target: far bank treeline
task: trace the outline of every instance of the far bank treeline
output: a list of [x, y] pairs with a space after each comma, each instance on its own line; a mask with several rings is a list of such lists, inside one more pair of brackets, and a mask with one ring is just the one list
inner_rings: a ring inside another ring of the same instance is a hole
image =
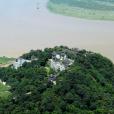
[[113, 20], [114, 22], [114, 10], [113, 3], [114, 5], [114, 0], [49, 0], [48, 5], [49, 10], [55, 13], [58, 13], [64, 15], [71, 16], [75, 17], [88, 19], [101, 20]]
[[[68, 47], [60, 46], [61, 47], [48, 48], [41, 50], [32, 50], [28, 53], [22, 55], [22, 58], [30, 60], [33, 59], [32, 63], [27, 63], [23, 64], [23, 66], [16, 70], [10, 67], [6, 68], [0, 68], [0, 79], [5, 82], [7, 82], [7, 85], [11, 86], [10, 93], [12, 94], [8, 98], [4, 100], [0, 97], [0, 114], [114, 114], [114, 66], [112, 62], [99, 54], [94, 53], [84, 50], [80, 50], [75, 48], [70, 50]], [[65, 70], [63, 71], [54, 72], [51, 68], [47, 72], [47, 66], [49, 69], [48, 60], [52, 58], [52, 53], [57, 51], [65, 53], [69, 58], [74, 60], [73, 64]], [[59, 73], [59, 74], [56, 80], [57, 85], [54, 85], [48, 81], [48, 76], [52, 73]]]

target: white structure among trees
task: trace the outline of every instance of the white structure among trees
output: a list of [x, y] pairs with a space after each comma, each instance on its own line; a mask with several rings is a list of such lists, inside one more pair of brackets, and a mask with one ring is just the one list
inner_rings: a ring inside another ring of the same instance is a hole
[[20, 58], [16, 59], [16, 60], [13, 64], [13, 68], [18, 69], [20, 67], [26, 62], [27, 62], [27, 63], [32, 61], [21, 58]]
[[58, 71], [58, 70], [62, 71], [66, 69], [66, 68], [74, 63], [74, 60], [72, 60], [68, 58], [67, 58], [66, 54], [62, 53], [63, 52], [59, 53], [54, 52], [52, 55], [52, 59], [49, 60], [50, 66], [53, 70]]

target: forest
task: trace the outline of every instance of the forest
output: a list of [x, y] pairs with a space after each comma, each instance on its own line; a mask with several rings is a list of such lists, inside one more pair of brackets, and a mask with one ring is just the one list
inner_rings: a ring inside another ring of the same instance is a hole
[[[53, 48], [46, 48], [43, 50], [32, 50], [29, 52], [22, 55], [21, 58], [29, 60], [34, 60], [30, 63], [24, 63], [23, 66], [17, 69], [14, 69], [10, 66], [6, 68], [0, 68], [0, 79], [5, 82], [11, 87], [7, 91], [11, 93], [4, 100], [0, 95], [0, 114], [114, 114], [114, 65], [109, 59], [105, 57], [100, 54], [84, 50], [81, 50], [77, 48], [69, 48], [66, 46], [57, 46]], [[52, 56], [52, 52], [64, 52], [70, 59], [74, 60], [74, 63], [66, 69], [62, 71], [57, 71], [57, 72], [50, 68], [48, 61]], [[57, 84], [55, 85], [48, 80], [51, 74], [58, 74], [56, 81]]]

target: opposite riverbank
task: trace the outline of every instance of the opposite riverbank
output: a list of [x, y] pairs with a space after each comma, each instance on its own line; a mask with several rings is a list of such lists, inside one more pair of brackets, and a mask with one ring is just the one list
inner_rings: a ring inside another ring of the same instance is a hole
[[51, 0], [48, 2], [48, 6], [49, 10], [55, 13], [63, 14], [64, 15], [76, 17], [88, 19], [99, 20], [111, 20], [111, 21], [113, 20], [114, 22], [114, 1], [112, 0], [113, 1], [102, 0], [104, 1], [98, 0], [91, 0], [91, 2], [88, 0], [83, 0], [85, 1], [81, 0], [80, 1], [78, 0], [68, 0], [70, 1], [66, 0]]

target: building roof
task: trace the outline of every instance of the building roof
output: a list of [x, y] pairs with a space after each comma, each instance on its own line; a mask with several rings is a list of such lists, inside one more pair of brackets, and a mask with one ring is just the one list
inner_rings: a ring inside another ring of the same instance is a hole
[[48, 81], [56, 81], [57, 77], [56, 75], [51, 75], [48, 79]]

